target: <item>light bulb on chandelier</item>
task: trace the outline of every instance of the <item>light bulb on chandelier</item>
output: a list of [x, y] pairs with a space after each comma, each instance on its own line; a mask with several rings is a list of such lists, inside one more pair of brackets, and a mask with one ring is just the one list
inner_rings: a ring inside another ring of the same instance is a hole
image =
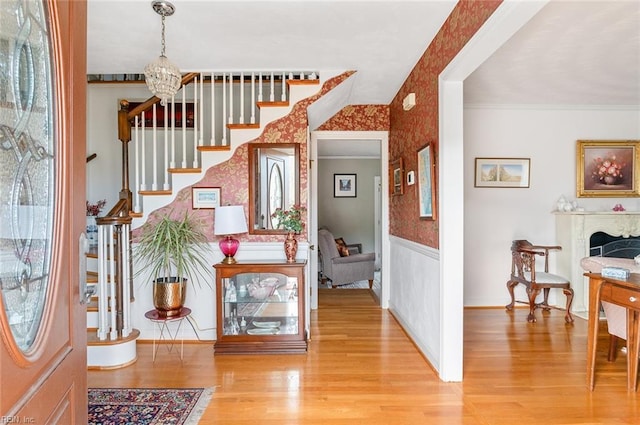
[[179, 68], [166, 58], [165, 51], [166, 46], [165, 41], [165, 18], [172, 15], [175, 11], [174, 5], [166, 1], [155, 1], [151, 3], [154, 11], [160, 15], [162, 20], [161, 56], [156, 60], [148, 64], [144, 69], [145, 81], [150, 91], [161, 100], [161, 105], [166, 105], [167, 100], [171, 99], [177, 92], [180, 89], [182, 77]]

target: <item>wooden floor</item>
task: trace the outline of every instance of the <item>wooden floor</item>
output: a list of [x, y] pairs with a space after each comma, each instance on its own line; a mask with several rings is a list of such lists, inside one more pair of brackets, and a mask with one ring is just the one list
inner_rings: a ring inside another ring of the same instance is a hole
[[465, 310], [464, 383], [443, 383], [407, 337], [389, 312], [378, 308], [367, 289], [349, 290], [320, 290], [319, 309], [312, 313], [312, 340], [307, 355], [214, 356], [211, 344], [185, 344], [184, 362], [161, 346], [155, 365], [151, 360], [151, 344], [139, 344], [137, 363], [121, 370], [88, 372], [89, 387], [215, 387], [213, 398], [200, 423], [222, 425], [329, 424], [404, 425], [441, 424], [445, 425], [582, 424], [640, 424], [640, 393], [626, 392], [626, 356], [621, 353], [615, 363], [606, 362], [608, 342], [603, 330], [598, 348], [596, 390], [590, 393], [585, 387], [587, 321], [577, 318], [573, 325], [565, 325], [563, 311], [537, 312], [538, 322], [533, 325], [526, 322], [527, 310], [523, 309], [507, 312], [503, 309], [469, 309]]

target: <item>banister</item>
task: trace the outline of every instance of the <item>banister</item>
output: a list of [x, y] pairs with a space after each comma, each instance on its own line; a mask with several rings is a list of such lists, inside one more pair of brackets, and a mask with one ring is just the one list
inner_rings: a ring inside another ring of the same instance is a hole
[[[130, 122], [138, 115], [145, 111], [149, 110], [154, 104], [158, 104], [160, 102], [160, 98], [153, 96], [144, 102], [128, 112], [127, 120]], [[181, 87], [186, 85], [192, 82], [200, 73], [186, 73], [182, 78]]]

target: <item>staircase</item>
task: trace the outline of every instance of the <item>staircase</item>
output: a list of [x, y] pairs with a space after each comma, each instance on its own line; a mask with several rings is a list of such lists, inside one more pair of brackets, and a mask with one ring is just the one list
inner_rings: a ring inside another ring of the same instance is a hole
[[[136, 361], [136, 340], [140, 333], [132, 327], [130, 309], [133, 298], [129, 239], [131, 230], [144, 224], [149, 213], [172, 202], [181, 188], [190, 186], [202, 179], [208, 168], [230, 159], [237, 147], [260, 136], [266, 125], [288, 114], [297, 102], [318, 92], [322, 84], [315, 74], [302, 72], [264, 73], [251, 72], [247, 73], [191, 73], [183, 76], [183, 88], [160, 113], [159, 100], [154, 97], [130, 109], [130, 103], [122, 100], [118, 117], [119, 136], [123, 151], [123, 185], [118, 203], [104, 216], [96, 220], [99, 230], [98, 245], [87, 254], [87, 283], [97, 288], [87, 307], [87, 362], [90, 369], [106, 369], [124, 367]], [[129, 188], [130, 166], [132, 170], [133, 192]], [[188, 106], [193, 103], [192, 116]], [[133, 144], [130, 155], [128, 144]]]

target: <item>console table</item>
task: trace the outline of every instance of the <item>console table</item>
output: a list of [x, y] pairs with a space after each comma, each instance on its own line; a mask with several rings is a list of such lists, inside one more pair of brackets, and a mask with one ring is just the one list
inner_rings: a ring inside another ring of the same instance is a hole
[[584, 273], [589, 279], [589, 309], [587, 355], [587, 385], [590, 390], [594, 390], [595, 380], [595, 365], [599, 318], [599, 307], [602, 300], [627, 308], [627, 386], [629, 391], [636, 391], [638, 375], [638, 358], [640, 346], [640, 335], [639, 331], [640, 319], [640, 274], [632, 273], [627, 281], [604, 277], [600, 274]]
[[216, 274], [217, 339], [214, 345], [214, 354], [305, 353], [308, 345], [305, 322], [305, 293], [304, 270], [307, 260], [302, 260], [291, 263], [280, 261], [266, 261], [240, 262], [233, 264], [218, 263], [214, 265]]

